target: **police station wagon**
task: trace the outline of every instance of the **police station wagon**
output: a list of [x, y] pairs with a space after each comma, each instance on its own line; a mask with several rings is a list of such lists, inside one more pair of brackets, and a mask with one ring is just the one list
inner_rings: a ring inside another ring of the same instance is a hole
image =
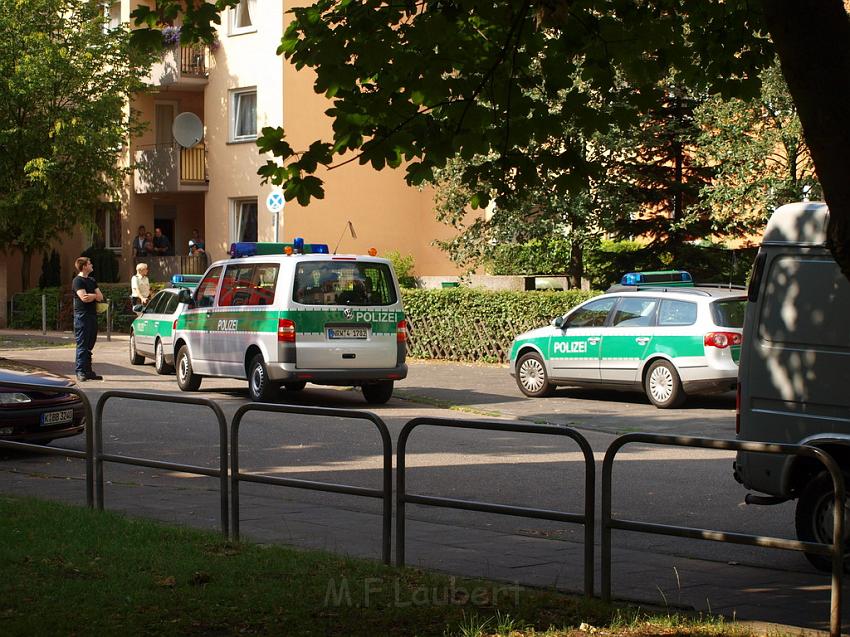
[[406, 323], [397, 279], [390, 262], [378, 257], [328, 254], [327, 245], [296, 242], [290, 244], [236, 243], [231, 248], [231, 259], [211, 264], [198, 285], [189, 307], [179, 316], [173, 347], [179, 388], [185, 391], [197, 391], [204, 376], [247, 379], [251, 400], [268, 402], [282, 386], [289, 391], [300, 391], [309, 383], [328, 385], [351, 385], [360, 387], [367, 402], [378, 405], [390, 399], [395, 381], [406, 377]]
[[145, 307], [137, 306], [133, 309], [138, 312], [137, 318], [132, 322], [129, 341], [129, 357], [131, 365], [143, 365], [146, 358], [153, 358], [156, 372], [160, 374], [171, 374], [174, 370], [173, 337], [178, 317], [187, 306], [189, 294], [189, 290], [182, 288], [167, 288], [158, 292]]
[[745, 303], [744, 290], [702, 286], [671, 289], [632, 287], [601, 295], [554, 319], [550, 325], [518, 335], [511, 346], [510, 371], [524, 395], [532, 397], [550, 396], [557, 385], [600, 386], [625, 389], [643, 389], [651, 402], [660, 408], [671, 408], [682, 404], [688, 394], [725, 391], [736, 387]]

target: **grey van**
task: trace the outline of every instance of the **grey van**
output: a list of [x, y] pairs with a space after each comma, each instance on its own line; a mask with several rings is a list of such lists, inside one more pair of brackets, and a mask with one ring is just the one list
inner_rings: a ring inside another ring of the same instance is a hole
[[[828, 210], [824, 203], [806, 202], [782, 206], [771, 215], [753, 270], [748, 295], [739, 372], [737, 434], [741, 440], [814, 445], [832, 454], [847, 478], [850, 471], [850, 286], [826, 246]], [[832, 480], [818, 461], [800, 457], [739, 452], [734, 467], [735, 478], [747, 488], [773, 497], [750, 497], [749, 502], [768, 504], [797, 499], [795, 523], [799, 540], [832, 543], [834, 498]], [[829, 557], [806, 555], [817, 568], [830, 570]]]

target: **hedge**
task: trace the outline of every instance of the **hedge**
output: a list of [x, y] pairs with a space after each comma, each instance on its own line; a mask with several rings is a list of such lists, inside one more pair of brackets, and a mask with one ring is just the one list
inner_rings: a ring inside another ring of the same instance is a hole
[[[412, 357], [474, 362], [507, 362], [512, 338], [523, 331], [546, 325], [555, 317], [600, 292], [575, 290], [563, 291], [499, 292], [461, 287], [435, 290], [402, 289], [402, 297], [410, 326], [409, 352]], [[48, 302], [48, 329], [72, 330], [73, 326], [73, 297], [69, 288], [47, 288], [31, 290], [14, 296], [14, 315], [10, 317], [10, 327], [41, 329], [41, 295], [46, 293]], [[99, 284], [107, 300], [112, 300], [112, 331], [128, 333], [130, 324], [135, 317], [130, 305], [129, 290], [127, 284]], [[99, 319], [100, 331], [106, 331], [106, 314], [100, 314]], [[152, 284], [154, 294], [165, 284]]]
[[411, 356], [419, 358], [432, 358], [472, 362], [507, 362], [513, 337], [527, 330], [547, 325], [554, 317], [561, 315], [576, 305], [600, 293], [596, 291], [571, 290], [567, 291], [498, 292], [462, 287], [461, 288], [433, 290], [405, 289], [402, 294], [406, 313], [410, 324], [409, 351]]

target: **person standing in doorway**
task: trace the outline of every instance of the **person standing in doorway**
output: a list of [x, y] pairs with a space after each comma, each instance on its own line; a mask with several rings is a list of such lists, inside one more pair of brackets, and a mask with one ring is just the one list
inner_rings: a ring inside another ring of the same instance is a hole
[[92, 380], [102, 380], [103, 377], [95, 373], [92, 367], [92, 351], [97, 338], [97, 320], [96, 303], [103, 302], [104, 298], [97, 284], [96, 280], [92, 277], [93, 267], [91, 260], [86, 257], [80, 257], [75, 260], [75, 268], [77, 272], [72, 284], [74, 312], [74, 329], [76, 344], [76, 379], [81, 382]]
[[201, 237], [198, 229], [194, 228], [192, 231], [192, 239], [191, 239], [200, 251], [205, 252], [205, 243]]
[[134, 238], [132, 248], [134, 257], [140, 257], [149, 256], [146, 247], [146, 229], [144, 225], [140, 225], [138, 228], [138, 235]]
[[171, 243], [168, 237], [162, 232], [161, 228], [155, 228], [155, 233], [153, 241], [154, 247], [154, 251], [157, 256], [173, 256]]

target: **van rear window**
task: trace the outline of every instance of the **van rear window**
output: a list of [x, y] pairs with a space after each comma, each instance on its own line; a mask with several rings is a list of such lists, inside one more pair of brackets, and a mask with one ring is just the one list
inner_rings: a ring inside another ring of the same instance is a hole
[[711, 311], [713, 320], [716, 325], [721, 327], [738, 328], [743, 328], [746, 306], [746, 299], [741, 298], [731, 299], [715, 301], [711, 304]]
[[397, 303], [397, 296], [390, 268], [387, 264], [381, 263], [350, 261], [308, 261], [297, 264], [293, 289], [293, 300], [298, 303], [312, 305], [386, 306]]

